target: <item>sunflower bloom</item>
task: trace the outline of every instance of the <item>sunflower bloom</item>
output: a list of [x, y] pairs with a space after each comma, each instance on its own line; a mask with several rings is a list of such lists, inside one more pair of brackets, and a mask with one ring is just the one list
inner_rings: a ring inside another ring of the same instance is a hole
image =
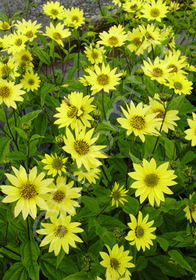
[[173, 180], [178, 176], [174, 175], [174, 170], [167, 170], [169, 165], [169, 161], [163, 164], [161, 164], [157, 169], [156, 162], [153, 157], [148, 163], [148, 161], [144, 159], [143, 162], [143, 167], [139, 164], [133, 164], [135, 171], [136, 172], [130, 172], [128, 175], [132, 178], [137, 181], [133, 183], [130, 187], [136, 189], [135, 195], [136, 197], [140, 196], [140, 203], [143, 203], [148, 196], [149, 202], [154, 208], [155, 201], [159, 207], [161, 201], [165, 201], [164, 194], [164, 193], [169, 194], [173, 194], [173, 193], [168, 187], [168, 186], [172, 186], [176, 184], [177, 183]]
[[96, 179], [98, 179], [100, 175], [101, 170], [97, 168], [91, 168], [90, 170], [86, 170], [85, 168], [85, 170], [81, 169], [77, 171], [74, 171], [74, 176], [78, 176], [78, 179], [82, 184], [85, 183], [86, 179], [91, 185], [92, 183], [96, 184]]
[[38, 89], [40, 85], [40, 81], [41, 82], [39, 77], [37, 73], [30, 72], [26, 72], [23, 76], [20, 82], [21, 82], [23, 86], [24, 87], [22, 88], [27, 90], [27, 92], [32, 91], [32, 92]]
[[139, 27], [140, 30], [142, 35], [144, 36], [144, 40], [141, 47], [144, 49], [147, 49], [149, 53], [152, 49], [152, 47], [157, 45], [161, 44], [161, 39], [160, 32], [159, 28], [152, 24], [148, 24], [147, 26], [141, 25]]
[[21, 20], [23, 21], [17, 21], [16, 25], [15, 23], [15, 27], [16, 27], [18, 32], [26, 36], [27, 40], [31, 42], [37, 37], [37, 33], [41, 32], [39, 30], [42, 26], [41, 24], [37, 24], [37, 21], [32, 22], [31, 20], [27, 21], [24, 19]]
[[131, 52], [135, 51], [136, 55], [138, 55], [142, 54], [144, 49], [142, 47], [143, 36], [141, 32], [138, 27], [137, 29], [133, 28], [132, 31], [133, 32], [128, 32], [128, 34], [127, 41], [130, 42], [127, 46], [127, 47]]
[[32, 60], [33, 62], [33, 58], [30, 52], [29, 51], [24, 49], [25, 50], [21, 50], [21, 51], [16, 53], [14, 57], [15, 62], [18, 68], [22, 68], [22, 70], [28, 71], [32, 71], [34, 66], [33, 65]]
[[52, 183], [53, 179], [43, 179], [45, 175], [43, 172], [37, 175], [37, 167], [32, 168], [28, 174], [23, 166], [20, 166], [19, 170], [13, 167], [12, 168], [16, 176], [10, 174], [6, 174], [7, 178], [13, 186], [9, 185], [1, 186], [1, 191], [7, 195], [1, 202], [7, 203], [11, 203], [17, 201], [16, 205], [14, 209], [14, 214], [16, 218], [21, 211], [24, 219], [26, 219], [29, 214], [34, 220], [37, 214], [37, 210], [36, 205], [45, 210], [47, 206], [42, 196], [51, 190], [47, 187]]
[[142, 17], [146, 18], [148, 20], [155, 20], [161, 22], [162, 18], [166, 17], [166, 15], [168, 11], [168, 9], [165, 3], [164, 4], [162, 0], [156, 0], [158, 1], [152, 0], [150, 2], [150, 4], [146, 4], [141, 12], [143, 13], [143, 15]]
[[55, 2], [51, 1], [51, 2], [48, 1], [47, 3], [43, 5], [43, 14], [47, 15], [48, 16], [52, 19], [56, 19], [61, 20], [64, 18], [64, 7], [60, 5], [61, 4], [57, 1]]
[[118, 207], [120, 203], [124, 205], [125, 204], [123, 203], [128, 201], [124, 198], [127, 196], [128, 189], [127, 191], [124, 187], [125, 186], [121, 186], [121, 188], [118, 183], [115, 182], [114, 186], [111, 192], [110, 196], [112, 200], [112, 206], [116, 205], [114, 206]]
[[112, 26], [109, 30], [108, 32], [104, 31], [99, 35], [101, 40], [97, 42], [99, 43], [99, 44], [110, 47], [119, 47], [125, 44], [125, 42], [127, 39], [127, 35], [122, 25], [117, 25], [119, 26]]
[[79, 169], [83, 164], [88, 171], [92, 168], [94, 168], [102, 164], [98, 159], [99, 158], [107, 158], [107, 157], [104, 153], [100, 151], [101, 149], [105, 148], [105, 146], [93, 145], [96, 141], [98, 137], [92, 138], [93, 133], [95, 129], [92, 129], [87, 132], [86, 131], [85, 127], [79, 131], [76, 128], [75, 133], [75, 139], [74, 137], [70, 130], [67, 128], [66, 132], [66, 136], [67, 138], [64, 137], [64, 141], [65, 145], [63, 148], [64, 151], [72, 155], [73, 160], [76, 160], [76, 163]]
[[0, 21], [0, 30], [4, 30], [2, 31], [9, 30], [12, 26], [13, 25], [5, 21]]
[[51, 23], [50, 22], [50, 27], [46, 26], [46, 31], [45, 35], [49, 37], [63, 47], [63, 45], [64, 45], [62, 40], [70, 36], [71, 34], [71, 32], [67, 29], [64, 28], [64, 24], [59, 23], [55, 26]]
[[53, 153], [51, 156], [47, 154], [45, 154], [45, 159], [44, 159], [41, 161], [45, 164], [44, 169], [48, 170], [48, 175], [52, 175], [54, 178], [56, 175], [60, 175], [61, 177], [62, 172], [66, 172], [66, 162], [68, 158], [64, 158], [57, 156], [56, 152], [53, 156]]
[[92, 64], [96, 64], [103, 63], [104, 54], [105, 52], [104, 47], [101, 47], [98, 45], [93, 46], [91, 43], [90, 46], [85, 46], [85, 48], [84, 52], [86, 55], [86, 56], [88, 59]]
[[130, 244], [131, 245], [136, 245], [136, 247], [138, 251], [142, 248], [143, 251], [145, 251], [145, 248], [151, 249], [149, 245], [153, 245], [153, 244], [152, 240], [157, 238], [156, 237], [152, 232], [153, 232], [157, 229], [154, 227], [150, 227], [153, 225], [154, 221], [152, 221], [148, 222], [149, 215], [147, 214], [143, 220], [143, 218], [142, 214], [139, 210], [138, 219], [138, 221], [131, 213], [130, 215], [131, 223], [128, 223], [128, 227], [129, 226], [131, 230], [129, 231], [127, 236], [125, 238], [126, 240], [131, 241]]
[[67, 24], [67, 26], [75, 29], [82, 26], [85, 22], [84, 14], [83, 10], [81, 10], [78, 8], [74, 8], [72, 7], [71, 9], [67, 9], [65, 13], [65, 17], [64, 22], [66, 26]]
[[192, 85], [194, 84], [186, 78], [187, 77], [179, 73], [177, 73], [168, 78], [168, 84], [169, 88], [173, 88], [175, 93], [181, 95], [181, 94], [190, 95], [193, 88]]
[[186, 134], [185, 139], [193, 141], [191, 143], [192, 146], [195, 146], [196, 144], [196, 114], [194, 113], [192, 113], [193, 119], [187, 119], [187, 121], [189, 125], [190, 128], [186, 130], [185, 131]]
[[78, 233], [83, 232], [83, 229], [80, 228], [81, 223], [75, 222], [71, 222], [71, 216], [61, 216], [58, 218], [52, 216], [50, 217], [51, 223], [42, 223], [43, 229], [37, 230], [37, 233], [43, 235], [47, 235], [42, 241], [40, 245], [41, 247], [50, 244], [49, 248], [49, 252], [55, 251], [54, 252], [54, 253], [56, 257], [59, 253], [62, 247], [66, 254], [69, 254], [69, 246], [76, 248], [76, 246], [75, 242], [80, 242], [80, 243], [84, 242], [75, 234]]
[[135, 13], [136, 15], [140, 13], [139, 12], [143, 6], [144, 4], [142, 0], [130, 0], [126, 2], [123, 5], [123, 10], [127, 12], [128, 13]]
[[[196, 221], [196, 204], [192, 204], [192, 209], [188, 206], [187, 206], [182, 210], [185, 212], [185, 216], [190, 223], [192, 223], [192, 221], [193, 219], [195, 223]], [[191, 200], [193, 195], [196, 193], [194, 191], [193, 193], [189, 195], [189, 199]]]
[[133, 258], [132, 256], [129, 256], [129, 251], [124, 251], [124, 247], [123, 246], [119, 247], [117, 243], [111, 250], [107, 244], [106, 246], [108, 250], [109, 254], [108, 254], [104, 252], [100, 252], [100, 254], [103, 260], [102, 260], [100, 264], [106, 268], [106, 280], [117, 280], [124, 276], [126, 276], [126, 280], [130, 280], [130, 276], [131, 274], [128, 269], [128, 268], [132, 268], [136, 266], [134, 264], [130, 262]]

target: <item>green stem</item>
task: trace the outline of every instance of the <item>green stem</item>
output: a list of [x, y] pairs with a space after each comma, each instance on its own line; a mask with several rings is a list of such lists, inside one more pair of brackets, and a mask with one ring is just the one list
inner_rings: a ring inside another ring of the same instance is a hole
[[15, 144], [18, 151], [19, 151], [19, 148], [17, 142], [14, 137], [11, 130], [8, 119], [7, 108], [5, 104], [4, 106], [5, 115], [6, 119], [6, 123], [11, 136], [13, 141]]
[[97, 219], [105, 210], [110, 204], [111, 202], [111, 198], [109, 201], [104, 207], [96, 216]]
[[22, 256], [20, 254], [16, 252], [11, 249], [7, 248], [6, 246], [0, 245], [0, 247], [5, 249], [11, 252], [20, 257]]
[[101, 99], [103, 113], [104, 114], [104, 118], [106, 121], [106, 114], [104, 104], [104, 92], [102, 89], [102, 101]]

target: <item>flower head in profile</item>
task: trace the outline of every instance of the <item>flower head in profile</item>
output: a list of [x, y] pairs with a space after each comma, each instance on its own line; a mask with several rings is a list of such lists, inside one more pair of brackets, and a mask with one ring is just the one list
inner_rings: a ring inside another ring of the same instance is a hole
[[98, 45], [93, 46], [93, 44], [88, 45], [90, 46], [85, 46], [85, 48], [84, 52], [86, 55], [86, 56], [88, 59], [92, 64], [96, 64], [103, 63], [104, 54], [105, 52], [104, 47], [101, 47]]
[[100, 252], [100, 254], [103, 260], [102, 260], [100, 264], [106, 268], [106, 280], [117, 280], [126, 275], [126, 280], [130, 280], [130, 276], [131, 274], [128, 269], [128, 268], [132, 268], [136, 266], [134, 264], [129, 261], [131, 261], [133, 257], [129, 256], [129, 251], [124, 251], [124, 247], [123, 246], [119, 247], [117, 243], [111, 250], [107, 244], [106, 246], [108, 250], [109, 254], [108, 254], [104, 252]]
[[92, 94], [95, 94], [100, 91], [103, 90], [108, 93], [111, 90], [115, 90], [117, 85], [119, 84], [120, 76], [122, 75], [121, 73], [115, 74], [117, 68], [115, 68], [111, 70], [109, 64], [106, 65], [102, 64], [101, 68], [97, 65], [95, 65], [94, 71], [90, 69], [88, 71], [89, 76], [85, 76], [85, 77], [87, 81], [91, 86]]
[[164, 60], [167, 65], [167, 67], [169, 70], [169, 75], [171, 76], [176, 73], [185, 74], [185, 71], [183, 71], [183, 68], [185, 68], [187, 64], [185, 56], [181, 56], [181, 51], [179, 50], [175, 51], [169, 51], [168, 55], [166, 55]]
[[162, 18], [166, 17], [166, 15], [168, 11], [168, 9], [165, 3], [161, 0], [156, 0], [158, 1], [152, 0], [151, 0], [149, 4], [144, 5], [144, 7], [142, 11], [143, 15], [142, 17], [146, 18], [148, 20], [155, 20], [161, 22]]
[[0, 77], [2, 77], [4, 75], [8, 78], [16, 79], [14, 78], [20, 76], [20, 75], [17, 71], [17, 66], [13, 57], [9, 57], [9, 58], [6, 63], [0, 61]]
[[112, 0], [112, 2], [116, 5], [120, 7], [125, 3], [129, 1], [130, 0]]
[[57, 1], [55, 2], [51, 1], [51, 2], [48, 1], [47, 3], [43, 5], [43, 14], [47, 15], [48, 16], [52, 19], [56, 19], [61, 20], [64, 18], [64, 7], [60, 5], [61, 4]]
[[85, 21], [84, 14], [83, 10], [80, 10], [80, 9], [76, 7], [77, 8], [72, 7], [71, 9], [67, 9], [65, 12], [65, 17], [64, 21], [65, 25], [67, 25], [69, 27], [76, 29], [79, 27], [81, 27], [84, 23]]
[[157, 229], [154, 227], [150, 227], [153, 225], [154, 221], [152, 221], [148, 222], [149, 215], [147, 214], [144, 219], [142, 215], [142, 214], [139, 210], [138, 219], [138, 221], [131, 213], [130, 215], [131, 223], [127, 223], [130, 228], [130, 230], [125, 238], [126, 240], [130, 241], [130, 245], [136, 245], [136, 247], [138, 251], [142, 248], [143, 251], [145, 251], [145, 247], [146, 248], [150, 249], [150, 245], [154, 245], [153, 244], [152, 240], [157, 238], [156, 237], [152, 232], [153, 232]]
[[149, 162], [143, 158], [143, 167], [139, 164], [133, 164], [135, 171], [129, 173], [129, 176], [135, 180], [137, 180], [130, 187], [136, 189], [135, 195], [136, 197], [140, 196], [140, 203], [143, 203], [147, 196], [150, 204], [154, 207], [155, 201], [159, 207], [161, 201], [165, 201], [164, 193], [169, 194], [174, 194], [168, 187], [177, 184], [173, 180], [178, 176], [174, 175], [174, 170], [167, 170], [170, 162], [163, 163], [157, 168], [155, 159], [153, 157]]
[[12, 26], [13, 25], [6, 21], [0, 21], [0, 30], [1, 30], [5, 31], [10, 29]]
[[82, 184], [87, 180], [91, 185], [92, 183], [96, 184], [96, 179], [98, 179], [100, 175], [101, 170], [98, 168], [92, 168], [89, 170], [87, 170], [83, 168], [79, 169], [81, 170], [74, 171], [74, 176], [78, 176], [78, 179]]
[[192, 113], [193, 119], [187, 119], [187, 121], [189, 125], [190, 128], [186, 130], [185, 131], [185, 135], [186, 133], [185, 139], [190, 140], [191, 140], [191, 145], [194, 146], [196, 145], [196, 114], [194, 113]]
[[133, 12], [136, 16], [140, 16], [140, 11], [144, 4], [142, 0], [128, 0], [130, 1], [126, 1], [123, 5], [123, 10], [129, 14], [133, 14]]
[[56, 180], [56, 184], [52, 183], [50, 186], [50, 194], [47, 194], [46, 201], [47, 207], [47, 211], [45, 217], [47, 218], [53, 216], [64, 215], [68, 214], [72, 216], [76, 214], [76, 210], [75, 209], [80, 206], [77, 200], [79, 199], [81, 195], [80, 193], [82, 188], [74, 188], [74, 181], [70, 181], [69, 183], [65, 183], [67, 179], [64, 177], [60, 177], [59, 175]]
[[[192, 223], [192, 221], [193, 219], [196, 224], [196, 204], [192, 204], [192, 208], [191, 208], [188, 206], [187, 206], [183, 209], [185, 213], [185, 216], [190, 223]], [[190, 201], [195, 193], [194, 191], [193, 193], [189, 195], [189, 196]]]
[[97, 42], [98, 43], [105, 46], [113, 48], [114, 47], [119, 47], [125, 44], [125, 43], [127, 39], [127, 34], [124, 29], [122, 25], [117, 25], [119, 26], [113, 26], [107, 31], [109, 32], [103, 31], [99, 36], [101, 40]]
[[124, 205], [124, 202], [127, 202], [126, 198], [128, 190], [125, 189], [124, 186], [122, 186], [120, 187], [118, 183], [115, 182], [114, 186], [111, 192], [110, 196], [112, 200], [112, 206], [114, 206], [114, 204], [117, 208], [119, 205], [120, 204]]
[[25, 94], [25, 91], [22, 90], [22, 84], [17, 84], [17, 85], [12, 82], [7, 82], [7, 81], [0, 78], [0, 104], [4, 103], [7, 107], [12, 107], [16, 109], [16, 101], [23, 101], [23, 97], [21, 95]]
[[135, 136], [139, 136], [143, 143], [145, 140], [145, 134], [152, 135], [158, 135], [158, 133], [155, 129], [158, 119], [155, 119], [156, 115], [157, 114], [146, 114], [147, 109], [143, 107], [143, 103], [141, 102], [135, 107], [134, 103], [131, 100], [130, 106], [127, 105], [127, 112], [125, 109], [121, 108], [125, 117], [121, 117], [117, 119], [117, 120], [123, 128], [127, 129], [127, 135], [129, 135], [134, 132]]
[[62, 247], [65, 253], [69, 255], [69, 248], [70, 246], [76, 248], [76, 246], [75, 242], [80, 242], [80, 243], [84, 242], [75, 234], [77, 233], [84, 232], [82, 231], [84, 230], [79, 227], [81, 224], [77, 222], [71, 222], [71, 216], [61, 216], [57, 218], [53, 216], [50, 217], [51, 223], [43, 223], [41, 224], [43, 228], [38, 230], [37, 229], [37, 233], [42, 235], [46, 235], [42, 241], [40, 245], [41, 247], [50, 244], [49, 248], [49, 252], [55, 251], [54, 252], [54, 253], [56, 257], [59, 253]]
[[139, 27], [140, 30], [142, 35], [144, 36], [144, 40], [142, 44], [142, 48], [148, 50], [148, 52], [150, 52], [154, 46], [161, 44], [161, 42], [160, 31], [158, 27], [157, 27], [153, 24], [148, 24], [147, 26], [141, 25]]
[[45, 194], [51, 190], [47, 187], [52, 183], [53, 179], [43, 179], [45, 175], [43, 172], [37, 175], [37, 166], [31, 169], [28, 174], [23, 166], [20, 166], [19, 170], [12, 166], [13, 172], [14, 170], [15, 175], [10, 174], [6, 174], [7, 178], [12, 185], [5, 185], [1, 186], [1, 191], [7, 195], [2, 202], [7, 203], [17, 202], [14, 210], [14, 214], [16, 218], [21, 211], [25, 220], [29, 214], [34, 220], [37, 214], [37, 210], [36, 206], [38, 205], [40, 208], [45, 209], [47, 205], [46, 204], [43, 198], [43, 194]]
[[32, 91], [32, 92], [38, 89], [40, 85], [40, 81], [41, 82], [39, 77], [37, 73], [33, 73], [32, 71], [27, 71], [23, 76], [21, 80], [22, 81], [20, 81], [23, 86], [24, 87], [22, 88], [27, 90], [27, 92]]
[[188, 78], [184, 75], [179, 73], [177, 73], [168, 78], [168, 84], [169, 88], [173, 88], [175, 93], [181, 95], [181, 94], [190, 95], [191, 93], [193, 83], [187, 79]]
[[64, 28], [64, 24], [60, 23], [59, 23], [55, 26], [51, 23], [50, 22], [50, 27], [46, 26], [46, 31], [45, 35], [47, 36], [58, 43], [60, 45], [63, 47], [63, 42], [62, 40], [70, 36], [71, 34], [71, 32], [67, 29]]
[[48, 170], [48, 175], [52, 175], [54, 178], [56, 175], [60, 175], [61, 177], [62, 172], [66, 172], [66, 163], [68, 158], [63, 157], [61, 156], [57, 156], [56, 152], [54, 155], [52, 153], [51, 155], [45, 154], [45, 158], [41, 161], [45, 164], [44, 169]]
[[92, 168], [98, 167], [98, 166], [102, 164], [98, 159], [99, 158], [107, 158], [107, 154], [106, 156], [102, 151], [101, 153], [101, 149], [105, 148], [105, 146], [99, 145], [94, 145], [98, 137], [99, 136], [92, 138], [94, 130], [95, 129], [92, 129], [87, 132], [85, 127], [83, 127], [79, 132], [76, 128], [75, 133], [75, 138], [69, 129], [67, 127], [66, 132], [66, 137], [64, 137], [64, 141], [65, 145], [63, 148], [64, 151], [70, 154], [74, 161], [75, 160], [78, 167], [79, 168], [83, 165], [86, 169], [88, 171]]

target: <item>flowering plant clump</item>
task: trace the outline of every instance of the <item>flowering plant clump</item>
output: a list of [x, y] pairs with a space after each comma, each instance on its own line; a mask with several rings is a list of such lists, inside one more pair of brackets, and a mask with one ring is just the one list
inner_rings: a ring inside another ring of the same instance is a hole
[[196, 1], [142, 0], [112, 0], [112, 6], [102, 6], [100, 0], [96, 0], [107, 27], [98, 32], [79, 7], [66, 8], [57, 1], [45, 1], [42, 12], [49, 22], [47, 26], [28, 19], [28, 10], [37, 5], [25, 0], [26, 6], [26, 18], [20, 18], [20, 11], [10, 18], [0, 12], [0, 181], [0, 279], [19, 280], [57, 280], [110, 280], [195, 279], [196, 271], [196, 190], [195, 168], [196, 164], [196, 110], [195, 106], [196, 62], [195, 34], [196, 17]]

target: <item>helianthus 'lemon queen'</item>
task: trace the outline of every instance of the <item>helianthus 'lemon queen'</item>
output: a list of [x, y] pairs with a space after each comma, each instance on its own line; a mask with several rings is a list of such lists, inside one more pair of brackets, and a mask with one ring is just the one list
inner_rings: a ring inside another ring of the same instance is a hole
[[102, 145], [94, 145], [98, 137], [92, 138], [93, 133], [95, 129], [92, 129], [87, 132], [85, 127], [79, 131], [76, 128], [75, 133], [75, 139], [71, 132], [67, 127], [66, 132], [66, 136], [67, 138], [64, 137], [64, 141], [65, 145], [63, 148], [64, 151], [70, 154], [74, 161], [75, 160], [78, 167], [79, 168], [83, 165], [88, 171], [92, 168], [94, 168], [102, 164], [97, 158], [107, 158], [107, 155], [100, 151], [102, 149], [106, 147]]
[[121, 124], [123, 128], [127, 129], [127, 135], [129, 135], [133, 132], [136, 136], [139, 136], [143, 143], [145, 140], [145, 134], [154, 135], [158, 135], [158, 133], [155, 129], [156, 125], [158, 119], [155, 119], [156, 115], [157, 114], [146, 114], [147, 109], [143, 107], [143, 103], [141, 102], [135, 107], [134, 103], [131, 100], [130, 106], [127, 105], [127, 112], [125, 109], [121, 108], [125, 117], [121, 117], [116, 120]]
[[71, 222], [71, 216], [61, 216], [58, 218], [52, 216], [51, 218], [50, 216], [51, 223], [42, 223], [43, 229], [37, 230], [37, 234], [47, 235], [42, 241], [40, 245], [41, 247], [50, 244], [49, 248], [49, 252], [55, 251], [54, 252], [54, 253], [56, 257], [59, 253], [62, 247], [66, 254], [70, 253], [69, 252], [69, 246], [76, 248], [76, 246], [75, 242], [80, 242], [80, 243], [84, 242], [75, 234], [77, 233], [84, 232], [82, 231], [84, 230], [79, 227], [81, 224], [77, 222]]
[[152, 0], [151, 0], [149, 4], [144, 5], [144, 9], [140, 12], [144, 13], [142, 17], [146, 18], [148, 20], [155, 20], [161, 22], [161, 19], [165, 17], [168, 11], [166, 4], [161, 0], [156, 0], [158, 1]]
[[21, 80], [21, 84], [23, 85], [23, 89], [26, 89], [28, 93], [30, 91], [34, 91], [38, 89], [40, 85], [40, 79], [37, 73], [29, 72], [27, 71], [23, 76]]
[[115, 182], [114, 186], [111, 192], [110, 196], [112, 200], [112, 206], [116, 205], [117, 208], [119, 205], [119, 203], [124, 205], [124, 202], [127, 202], [126, 198], [125, 198], [127, 195], [128, 190], [125, 189], [124, 186], [122, 186], [120, 187], [118, 183]]
[[157, 238], [156, 237], [152, 232], [153, 232], [157, 229], [154, 227], [150, 227], [153, 225], [154, 221], [147, 222], [149, 217], [148, 213], [143, 220], [143, 218], [142, 214], [139, 210], [138, 219], [138, 220], [131, 214], [130, 213], [131, 223], [128, 223], [128, 227], [129, 226], [131, 230], [129, 231], [127, 237], [126, 235], [125, 239], [132, 242], [129, 243], [132, 245], [136, 245], [138, 251], [142, 248], [143, 251], [145, 251], [145, 248], [151, 249], [149, 245], [153, 245], [153, 244], [152, 240]]
[[50, 22], [50, 27], [46, 26], [46, 31], [45, 35], [49, 37], [63, 47], [63, 42], [62, 40], [70, 36], [71, 34], [71, 32], [67, 29], [64, 28], [64, 24], [60, 23], [59, 23], [55, 26], [51, 23]]
[[127, 34], [124, 29], [122, 25], [117, 25], [119, 26], [112, 26], [109, 30], [108, 32], [104, 31], [99, 35], [101, 40], [97, 42], [100, 43], [102, 45], [104, 45], [110, 47], [118, 47], [123, 46], [127, 38]]
[[91, 46], [85, 46], [85, 48], [84, 52], [86, 55], [86, 56], [88, 59], [92, 64], [96, 64], [103, 63], [103, 59], [104, 55], [105, 52], [104, 47], [100, 47], [99, 45], [95, 45], [95, 46], [92, 44], [89, 45]]
[[83, 25], [85, 21], [84, 14], [83, 10], [81, 10], [78, 8], [76, 8], [72, 7], [71, 9], [67, 9], [65, 12], [65, 17], [64, 22], [68, 27], [75, 28], [75, 29]]
[[155, 159], [153, 158], [152, 158], [149, 163], [147, 160], [143, 159], [143, 167], [139, 164], [133, 164], [134, 170], [135, 168], [135, 172], [130, 172], [128, 175], [132, 178], [137, 181], [133, 183], [130, 187], [136, 189], [135, 195], [136, 197], [140, 196], [140, 203], [143, 203], [148, 196], [149, 202], [153, 207], [155, 203], [155, 201], [159, 207], [161, 201], [165, 201], [164, 194], [164, 193], [169, 194], [173, 194], [173, 193], [168, 187], [168, 186], [172, 186], [176, 184], [177, 183], [173, 180], [178, 176], [174, 175], [174, 170], [167, 170], [169, 165], [169, 162], [162, 164], [157, 168]]
[[181, 95], [181, 94], [190, 95], [191, 93], [193, 83], [186, 78], [187, 77], [179, 73], [177, 73], [168, 78], [168, 84], [169, 88], [173, 88], [175, 93]]
[[185, 131], [186, 134], [185, 139], [193, 141], [191, 143], [192, 146], [195, 146], [196, 144], [196, 114], [194, 113], [192, 113], [193, 119], [194, 120], [190, 119], [187, 119], [188, 123], [190, 128], [186, 130]]
[[125, 279], [129, 280], [130, 279], [129, 275], [131, 275], [131, 274], [128, 269], [129, 268], [133, 268], [135, 265], [129, 261], [134, 257], [128, 256], [129, 252], [128, 250], [124, 252], [124, 248], [123, 246], [119, 247], [117, 243], [111, 250], [107, 244], [106, 246], [108, 250], [109, 254], [108, 254], [104, 252], [100, 252], [100, 254], [103, 260], [102, 260], [100, 264], [106, 268], [106, 280], [118, 280], [118, 279], [126, 274], [127, 278]]
[[47, 1], [47, 3], [43, 5], [43, 13], [48, 16], [52, 19], [56, 19], [61, 20], [64, 18], [64, 7], [60, 5], [60, 4], [57, 0], [56, 2], [50, 1], [52, 2]]
[[1, 185], [2, 192], [8, 195], [1, 202], [7, 203], [11, 203], [17, 201], [16, 205], [14, 209], [14, 214], [16, 218], [22, 210], [23, 217], [25, 220], [29, 214], [35, 220], [37, 214], [37, 210], [36, 205], [37, 205], [41, 208], [46, 209], [47, 206], [42, 196], [51, 190], [47, 187], [52, 183], [53, 179], [43, 179], [45, 175], [43, 172], [37, 175], [37, 167], [32, 168], [28, 174], [23, 166], [20, 166], [19, 170], [12, 166], [15, 176], [11, 174], [6, 174], [8, 179], [13, 186], [9, 185]]
[[43, 167], [45, 168], [44, 169], [48, 170], [48, 175], [52, 175], [54, 178], [57, 174], [61, 176], [62, 172], [66, 172], [66, 164], [65, 164], [68, 158], [65, 158], [57, 156], [57, 154], [51, 155], [45, 154], [45, 159], [42, 160], [43, 163], [47, 165]]

